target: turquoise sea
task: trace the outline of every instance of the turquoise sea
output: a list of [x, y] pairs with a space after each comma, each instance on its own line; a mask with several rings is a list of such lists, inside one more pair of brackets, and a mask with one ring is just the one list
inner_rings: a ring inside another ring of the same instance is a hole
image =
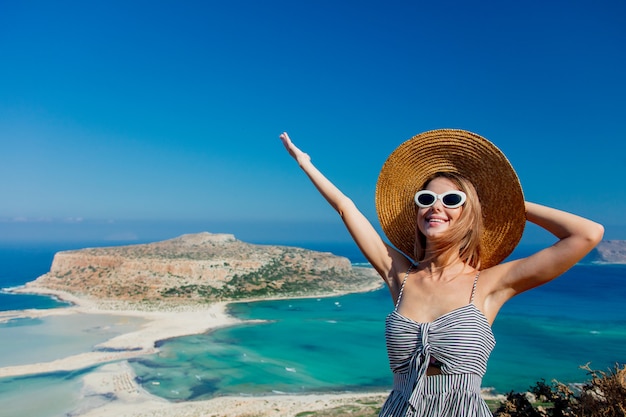
[[[227, 394], [250, 395], [281, 393], [366, 391], [387, 391], [391, 385], [391, 374], [388, 367], [384, 342], [384, 319], [393, 307], [386, 289], [330, 298], [315, 298], [230, 304], [229, 312], [235, 316], [262, 321], [218, 330], [210, 333], [167, 340], [160, 343], [160, 353], [131, 360], [141, 386], [154, 394], [175, 401], [197, 400]], [[512, 299], [502, 310], [493, 327], [497, 341], [483, 385], [500, 393], [525, 390], [539, 379], [578, 382], [586, 380], [587, 374], [578, 367], [591, 361], [591, 368], [605, 370], [626, 361], [626, 265], [601, 265], [581, 263], [553, 282]], [[27, 396], [46, 396], [53, 392], [62, 410], [70, 411], [86, 369], [70, 373], [59, 373], [0, 379], [0, 417], [9, 404]], [[0, 350], [3, 354], [2, 367], [17, 361], [29, 361], [26, 346], [42, 346], [58, 340], [59, 332], [53, 329], [72, 328], [61, 316], [53, 319], [11, 321], [0, 325]], [[0, 247], [0, 288], [9, 288], [21, 285], [48, 271], [55, 251], [68, 248], [48, 244], [41, 246]], [[64, 308], [64, 304], [49, 298], [0, 293], [0, 310], [35, 308]], [[356, 265], [365, 261], [353, 244], [344, 244], [303, 244], [298, 246], [331, 252], [347, 257]], [[54, 351], [59, 355], [68, 354], [89, 336], [84, 332], [76, 336], [66, 337], [68, 347], [58, 344]], [[58, 415], [60, 411], [40, 408], [27, 415], [42, 417]], [[95, 323], [91, 329], [109, 328], [116, 323]], [[522, 256], [532, 248], [522, 247], [512, 257]], [[32, 362], [38, 362], [38, 355], [34, 349]], [[89, 341], [79, 349], [90, 349]]]

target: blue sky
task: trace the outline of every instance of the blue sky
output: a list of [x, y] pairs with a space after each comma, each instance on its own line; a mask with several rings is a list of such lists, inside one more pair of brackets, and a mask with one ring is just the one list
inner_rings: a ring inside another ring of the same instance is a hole
[[0, 239], [43, 239], [149, 240], [202, 231], [235, 233], [238, 238], [260, 241], [348, 240], [335, 213], [324, 202], [283, 149], [277, 136], [285, 130], [376, 225], [374, 190], [379, 170], [387, 156], [403, 141], [422, 131], [443, 127], [468, 129], [488, 138], [503, 150], [518, 172], [527, 199], [578, 213], [604, 223], [608, 238], [626, 239], [626, 144], [626, 4], [622, 1], [530, 1], [524, 2], [328, 1], [16, 1], [0, 0]]

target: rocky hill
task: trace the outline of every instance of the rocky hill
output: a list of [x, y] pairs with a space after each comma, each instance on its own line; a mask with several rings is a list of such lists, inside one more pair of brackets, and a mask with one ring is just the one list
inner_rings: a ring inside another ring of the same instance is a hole
[[626, 240], [607, 240], [599, 243], [595, 249], [590, 254], [588, 258], [590, 261], [603, 263], [626, 264]]
[[372, 288], [377, 282], [382, 282], [372, 268], [354, 268], [348, 259], [330, 254], [293, 247], [249, 244], [238, 240], [232, 235], [222, 234], [198, 233], [160, 242], [127, 246], [94, 248], [60, 252], [55, 255], [50, 271], [33, 282], [34, 286], [63, 291], [88, 299], [135, 302], [165, 302], [177, 304], [221, 300], [264, 297], [284, 297], [304, 295], [324, 295]]

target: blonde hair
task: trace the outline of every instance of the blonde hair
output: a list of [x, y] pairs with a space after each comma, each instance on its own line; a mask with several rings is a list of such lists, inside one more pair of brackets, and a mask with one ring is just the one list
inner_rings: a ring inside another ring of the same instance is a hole
[[[480, 202], [475, 188], [469, 180], [457, 174], [444, 172], [438, 172], [429, 177], [420, 189], [426, 188], [430, 182], [436, 178], [445, 178], [451, 181], [456, 187], [467, 195], [467, 199], [464, 205], [460, 216], [447, 233], [431, 239], [432, 257], [444, 256], [450, 259], [458, 249], [458, 255], [463, 262], [477, 269], [480, 269], [480, 260], [482, 252], [481, 239], [484, 227]], [[426, 237], [419, 229], [416, 223], [415, 258], [418, 262], [426, 261]]]

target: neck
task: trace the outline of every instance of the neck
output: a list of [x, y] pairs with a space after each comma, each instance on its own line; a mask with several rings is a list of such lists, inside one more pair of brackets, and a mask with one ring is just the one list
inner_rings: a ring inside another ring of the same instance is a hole
[[443, 269], [451, 266], [457, 264], [464, 264], [457, 253], [452, 251], [442, 252], [438, 253], [427, 249], [424, 259], [422, 263], [429, 264], [434, 269]]
[[427, 271], [431, 276], [441, 276], [449, 274], [458, 274], [464, 271], [467, 266], [461, 259], [457, 253], [443, 253], [435, 254], [431, 252], [426, 252], [426, 255], [420, 264], [423, 270]]
[[428, 261], [420, 263], [420, 267], [432, 280], [439, 281], [450, 281], [467, 272], [468, 265], [464, 263], [457, 257], [456, 259], [448, 263], [441, 262], [438, 260]]

